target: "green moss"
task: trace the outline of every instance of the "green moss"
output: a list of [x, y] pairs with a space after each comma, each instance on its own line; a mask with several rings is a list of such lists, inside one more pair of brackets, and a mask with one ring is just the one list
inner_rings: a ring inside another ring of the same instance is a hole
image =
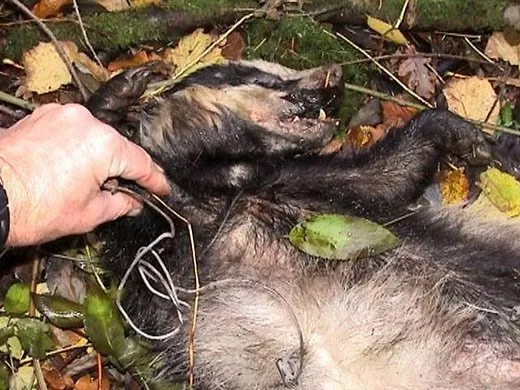
[[[342, 63], [358, 58], [358, 53], [342, 42], [327, 33], [323, 27], [306, 18], [292, 17], [276, 22], [261, 20], [257, 20], [250, 23], [247, 29], [247, 44], [246, 59], [262, 59], [279, 63], [292, 68], [301, 69], [314, 67], [329, 63]], [[363, 97], [360, 93], [344, 90], [340, 113], [340, 119], [344, 123], [357, 111]], [[366, 67], [356, 66], [343, 66], [344, 80], [357, 85], [364, 85], [368, 79]]]
[[[490, 30], [501, 30], [505, 25], [503, 18], [503, 11], [510, 4], [515, 2], [511, 0], [423, 0], [416, 2], [414, 25], [415, 29], [427, 30], [431, 29], [451, 31], [466, 31], [470, 29], [475, 31]], [[333, 3], [339, 7], [344, 7], [342, 13], [358, 16], [368, 14], [393, 24], [399, 17], [404, 0], [343, 0]], [[308, 7], [309, 12], [331, 7], [331, 0], [313, 0]], [[408, 13], [413, 12], [409, 6]], [[406, 17], [403, 24], [406, 25]]]
[[[90, 42], [96, 48], [111, 52], [126, 48], [136, 44], [167, 39], [167, 25], [161, 22], [154, 23], [152, 18], [148, 17], [145, 9], [129, 11], [105, 13], [87, 16], [83, 19]], [[7, 36], [2, 52], [5, 57], [18, 59], [23, 52], [34, 46], [40, 41], [49, 41], [37, 26], [31, 25], [11, 30]], [[86, 50], [79, 27], [76, 23], [49, 23], [48, 26], [55, 35], [58, 40], [73, 40], [82, 51]]]
[[194, 13], [206, 15], [214, 15], [225, 10], [229, 11], [232, 8], [242, 9], [258, 7], [258, 3], [253, 0], [164, 0], [162, 4], [165, 7], [169, 9], [176, 9], [194, 12]]

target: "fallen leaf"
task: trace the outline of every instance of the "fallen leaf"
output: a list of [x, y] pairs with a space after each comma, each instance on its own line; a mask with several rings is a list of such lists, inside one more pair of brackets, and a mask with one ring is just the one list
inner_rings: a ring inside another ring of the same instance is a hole
[[64, 375], [53, 366], [50, 364], [45, 364], [42, 368], [43, 373], [45, 381], [50, 389], [55, 390], [69, 390], [74, 388], [74, 382], [70, 376]]
[[508, 62], [513, 65], [520, 65], [520, 44], [512, 45], [506, 40], [504, 34], [501, 32], [494, 32], [489, 39], [486, 45], [485, 52], [486, 55], [493, 59], [500, 59]]
[[439, 183], [441, 194], [443, 204], [448, 205], [459, 204], [466, 201], [469, 195], [469, 182], [463, 168], [458, 168], [456, 169], [448, 169], [441, 172], [439, 179]]
[[106, 9], [106, 10], [111, 11], [119, 11], [124, 10], [130, 8], [130, 3], [126, 0], [97, 0], [95, 1]]
[[26, 365], [19, 367], [17, 371], [11, 376], [9, 384], [9, 390], [29, 390], [33, 388], [34, 374], [34, 368], [30, 365]]
[[328, 259], [347, 260], [373, 256], [394, 248], [398, 245], [399, 241], [395, 235], [382, 226], [363, 218], [334, 214], [317, 214], [292, 228], [289, 234], [289, 240], [295, 247], [308, 254]]
[[[176, 68], [176, 74], [185, 70], [186, 67], [191, 64], [214, 42], [215, 38], [208, 34], [204, 34], [203, 29], [198, 29], [189, 35], [182, 38], [176, 47], [165, 51], [164, 59], [168, 62], [172, 63]], [[221, 53], [221, 48], [216, 47], [190, 67], [191, 68], [183, 73], [183, 77], [196, 70], [209, 65], [221, 63], [225, 61], [225, 60]]]
[[390, 101], [384, 101], [381, 103], [383, 120], [382, 124], [386, 129], [386, 131], [391, 128], [400, 128], [406, 125], [412, 118], [416, 114], [418, 110], [414, 108], [398, 104], [398, 103]]
[[131, 58], [121, 59], [117, 59], [111, 62], [107, 66], [107, 70], [111, 72], [118, 70], [138, 67], [147, 63], [151, 61], [161, 60], [160, 56], [155, 53], [150, 53], [150, 54], [143, 50], [138, 50]]
[[0, 362], [0, 389], [4, 390], [5, 389], [9, 389], [9, 379], [11, 375], [11, 373], [8, 367], [4, 362]]
[[21, 314], [26, 312], [29, 310], [30, 294], [30, 288], [28, 284], [22, 283], [13, 283], [10, 287], [5, 296], [4, 301], [4, 308], [6, 312], [13, 314]]
[[358, 150], [371, 145], [376, 141], [373, 140], [374, 136], [373, 133], [377, 134], [377, 128], [369, 126], [361, 126], [354, 128], [350, 129], [347, 133], [347, 140], [354, 148]]
[[222, 56], [229, 60], [235, 61], [239, 60], [243, 58], [243, 54], [245, 47], [245, 42], [241, 34], [235, 31], [230, 34], [226, 39], [224, 46], [222, 48]]
[[367, 23], [370, 28], [378, 33], [386, 39], [396, 44], [401, 45], [405, 45], [408, 41], [400, 31], [393, 26], [381, 20], [371, 16], [367, 16]]
[[42, 0], [37, 3], [33, 7], [32, 11], [37, 17], [42, 18], [48, 18], [59, 14], [61, 9], [64, 5], [72, 3], [72, 0]]
[[520, 215], [520, 183], [514, 177], [495, 168], [490, 168], [481, 174], [479, 185], [486, 196], [496, 207], [510, 217], [515, 217]]
[[26, 78], [25, 83], [28, 90], [40, 94], [58, 90], [62, 85], [66, 85], [72, 82], [71, 76], [65, 64], [54, 47], [52, 43], [47, 43], [41, 42], [35, 47], [23, 54], [22, 62], [26, 71]]
[[98, 387], [98, 382], [97, 378], [94, 378], [89, 375], [85, 375], [77, 380], [75, 384], [75, 390], [110, 390], [110, 384], [106, 376], [102, 377], [102, 381], [101, 388]]
[[[488, 80], [476, 77], [461, 79], [453, 79], [445, 86], [443, 90], [448, 106], [449, 110], [469, 119], [475, 120], [484, 121], [491, 110], [497, 98], [495, 91]], [[500, 109], [497, 103], [488, 119], [488, 123], [496, 124], [498, 120]]]
[[422, 97], [429, 100], [433, 95], [435, 91], [435, 84], [436, 76], [426, 65], [432, 63], [430, 58], [413, 57], [405, 59], [401, 62], [398, 68], [398, 75], [405, 80], [407, 86], [413, 90]]
[[48, 351], [52, 350], [55, 344], [48, 334], [48, 325], [38, 319], [32, 318], [21, 318], [16, 321], [16, 326], [17, 330], [16, 334], [25, 352], [30, 356], [39, 359], [44, 359]]
[[161, 4], [161, 0], [130, 0], [131, 6], [134, 8], [138, 8], [153, 5], [157, 5]]
[[[58, 90], [62, 85], [66, 85], [72, 82], [71, 76], [65, 64], [51, 42], [41, 42], [23, 55], [22, 62], [26, 70], [26, 85], [28, 90], [40, 94]], [[76, 45], [70, 41], [63, 41], [59, 43], [70, 59], [79, 69], [87, 71], [93, 75], [99, 81], [105, 81], [108, 77], [108, 72], [91, 60], [84, 53], [80, 53]]]

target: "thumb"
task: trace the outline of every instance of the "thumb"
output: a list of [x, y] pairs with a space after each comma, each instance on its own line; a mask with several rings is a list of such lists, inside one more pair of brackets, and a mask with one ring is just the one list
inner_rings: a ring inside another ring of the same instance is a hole
[[124, 215], [135, 216], [142, 210], [142, 204], [130, 195], [119, 192], [101, 191], [91, 204], [92, 210], [92, 216], [96, 219], [92, 222], [96, 226], [102, 223], [114, 220]]

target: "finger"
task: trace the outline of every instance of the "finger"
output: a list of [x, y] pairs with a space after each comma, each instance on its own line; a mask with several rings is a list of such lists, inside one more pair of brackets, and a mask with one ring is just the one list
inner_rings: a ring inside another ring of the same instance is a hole
[[15, 124], [14, 126], [13, 124], [13, 129], [19, 126], [28, 121], [32, 121], [34, 122], [38, 120], [43, 116], [48, 113], [60, 107], [60, 105], [56, 103], [50, 103], [36, 108], [31, 114], [26, 116]]
[[43, 105], [36, 108], [30, 116], [33, 120], [37, 120], [39, 119], [50, 112], [55, 110], [62, 106], [60, 104], [56, 103], [50, 103]]
[[107, 191], [101, 191], [97, 197], [92, 201], [87, 211], [87, 215], [90, 215], [91, 221], [86, 228], [90, 230], [105, 222], [112, 221], [125, 215], [137, 215], [142, 209], [142, 204], [136, 199], [126, 194], [119, 192], [114, 193]]
[[113, 161], [119, 161], [118, 166], [110, 167], [109, 177], [121, 177], [128, 180], [134, 181], [144, 188], [159, 195], [167, 195], [171, 190], [167, 180], [162, 170], [141, 147], [123, 138], [122, 140], [123, 144], [119, 158], [114, 158]]

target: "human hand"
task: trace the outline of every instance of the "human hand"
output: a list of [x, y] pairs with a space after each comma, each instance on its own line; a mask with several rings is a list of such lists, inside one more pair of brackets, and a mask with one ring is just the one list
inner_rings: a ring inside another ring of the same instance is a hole
[[48, 104], [36, 110], [32, 114], [0, 133], [0, 174], [9, 199], [10, 219], [10, 231], [7, 244], [14, 246], [30, 245], [47, 241], [66, 235], [84, 233], [104, 222], [113, 220], [123, 215], [138, 213], [142, 206], [137, 200], [128, 195], [118, 192], [113, 193], [100, 189], [106, 179], [119, 177], [133, 181], [150, 191], [160, 195], [166, 195], [170, 189], [166, 179], [161, 170], [144, 150], [119, 134], [116, 130], [94, 118], [88, 110], [82, 106], [73, 104], [66, 105]]

